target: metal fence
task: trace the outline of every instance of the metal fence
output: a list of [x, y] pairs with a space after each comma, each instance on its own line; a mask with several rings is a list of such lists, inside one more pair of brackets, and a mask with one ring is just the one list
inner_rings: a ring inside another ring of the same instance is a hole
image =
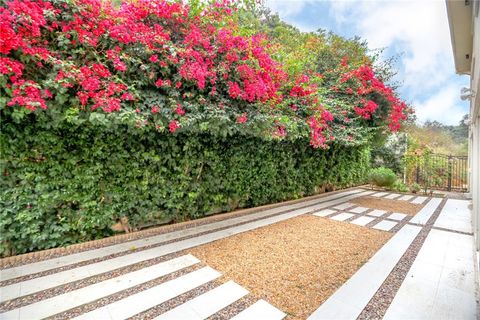
[[468, 156], [457, 156], [438, 154], [431, 154], [428, 158], [418, 162], [416, 164], [407, 174], [407, 178], [409, 182], [415, 182], [422, 186], [428, 186], [429, 189], [435, 189], [451, 191], [458, 191], [465, 192], [468, 188]]

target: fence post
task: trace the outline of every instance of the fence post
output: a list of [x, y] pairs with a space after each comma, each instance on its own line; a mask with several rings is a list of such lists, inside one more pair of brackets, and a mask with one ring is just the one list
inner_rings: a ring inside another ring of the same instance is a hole
[[448, 157], [447, 171], [448, 183], [447, 190], [450, 191], [451, 191], [452, 187], [452, 157], [450, 154]]

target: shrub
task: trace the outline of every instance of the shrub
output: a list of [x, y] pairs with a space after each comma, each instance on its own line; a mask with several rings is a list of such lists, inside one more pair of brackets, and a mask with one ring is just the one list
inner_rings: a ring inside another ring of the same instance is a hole
[[[229, 1], [208, 5], [209, 1], [193, 1], [190, 6], [183, 2], [162, 0], [108, 1], [6, 0], [0, 5], [0, 91], [1, 192], [0, 197], [0, 254], [5, 255], [49, 248], [103, 237], [112, 233], [110, 227], [118, 218], [125, 217], [135, 226], [196, 218], [204, 215], [308, 195], [327, 185], [341, 187], [364, 182], [369, 162], [369, 142], [374, 132], [397, 131], [412, 111], [375, 71], [369, 56], [361, 63], [350, 62], [347, 56], [321, 74], [313, 70], [288, 75], [283, 66], [270, 53], [275, 51], [266, 38], [258, 35], [242, 35], [234, 15], [238, 8]], [[331, 54], [339, 55], [337, 48], [331, 45]]]
[[397, 180], [397, 176], [395, 174], [391, 169], [383, 167], [379, 167], [371, 170], [368, 175], [368, 179], [370, 183], [380, 187], [383, 187], [392, 188]]
[[408, 192], [409, 190], [409, 189], [401, 180], [397, 179], [393, 186], [393, 190], [401, 192]]
[[409, 190], [413, 193], [416, 193], [420, 191], [421, 190], [421, 186], [418, 184], [416, 183], [414, 183], [409, 186]]
[[0, 254], [5, 255], [50, 248], [100, 238], [113, 234], [109, 227], [124, 215], [134, 227], [168, 221], [180, 221], [198, 218], [212, 213], [230, 211], [240, 207], [250, 207], [313, 194], [324, 185], [330, 184], [339, 188], [364, 183], [369, 166], [369, 150], [365, 147], [346, 147], [334, 144], [327, 150], [310, 148], [308, 140], [292, 142], [268, 141], [246, 136], [216, 137], [209, 134], [189, 134], [159, 135], [154, 132], [140, 132], [125, 126], [109, 127], [87, 124], [78, 127], [66, 124], [46, 129], [42, 122], [12, 123], [7, 117], [0, 134], [2, 178], [0, 182]]

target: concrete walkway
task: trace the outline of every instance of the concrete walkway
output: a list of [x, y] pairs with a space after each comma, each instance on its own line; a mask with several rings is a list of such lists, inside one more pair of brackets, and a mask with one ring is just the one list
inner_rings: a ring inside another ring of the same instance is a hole
[[[447, 200], [367, 190], [358, 188], [276, 207], [212, 222], [84, 251], [79, 251], [0, 270], [0, 319], [124, 319], [128, 318], [137, 319], [282, 319], [287, 315], [264, 300], [253, 299], [248, 291], [233, 281], [224, 280], [221, 274], [193, 256], [183, 253], [186, 249], [305, 214], [312, 214], [321, 219], [330, 219], [394, 233], [393, 237], [355, 274], [312, 314], [309, 319], [358, 319], [373, 302], [399, 265], [405, 262], [405, 252], [409, 252], [421, 240], [417, 258], [410, 261], [406, 278], [394, 291], [384, 315], [386, 319], [474, 319], [476, 310], [473, 240], [468, 202], [463, 200]], [[414, 218], [402, 214], [360, 207], [349, 201], [365, 195], [426, 204]]]
[[0, 319], [42, 319], [50, 316], [56, 319], [72, 318], [85, 319], [124, 319], [132, 317], [142, 318], [148, 312], [148, 318], [169, 319], [206, 319], [235, 306], [234, 315], [239, 319], [282, 319], [285, 314], [262, 299], [246, 307], [240, 303], [249, 292], [232, 281], [224, 283], [220, 274], [191, 255], [182, 255], [180, 251], [304, 214], [312, 213], [374, 192], [361, 189], [351, 189], [346, 191], [223, 220], [189, 228], [90, 250], [79, 252], [41, 261], [20, 265], [0, 271]]
[[[376, 300], [391, 300], [384, 314], [372, 312], [384, 319], [421, 319], [425, 320], [450, 319], [477, 319], [477, 292], [478, 286], [475, 261], [474, 241], [471, 228], [472, 224], [468, 200], [445, 199], [443, 207], [440, 207], [442, 200], [433, 198], [426, 205], [416, 216], [407, 223], [361, 268], [307, 319], [369, 319], [364, 314], [370, 304], [375, 306]], [[398, 277], [402, 274], [394, 274], [399, 263], [410, 263], [409, 270], [399, 288], [382, 296], [382, 286], [385, 286], [389, 276]], [[412, 251], [412, 247], [420, 245], [418, 255], [409, 258], [407, 252]], [[437, 218], [433, 213], [441, 208]], [[361, 218], [350, 220], [353, 224]], [[411, 202], [418, 203], [412, 198]], [[389, 198], [393, 197], [380, 194]], [[335, 218], [335, 214], [329, 216]]]

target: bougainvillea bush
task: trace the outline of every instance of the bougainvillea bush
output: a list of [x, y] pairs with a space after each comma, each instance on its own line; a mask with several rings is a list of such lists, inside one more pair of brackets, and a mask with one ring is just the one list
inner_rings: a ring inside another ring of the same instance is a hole
[[[156, 209], [175, 220], [201, 216], [215, 209], [226, 210], [225, 201], [240, 201], [243, 207], [314, 193], [312, 183], [348, 185], [360, 182], [364, 175], [333, 171], [329, 173], [308, 171], [311, 175], [300, 183], [291, 176], [299, 175], [297, 166], [304, 162], [316, 168], [325, 156], [344, 157], [350, 152], [339, 151], [342, 147], [358, 151], [353, 153], [355, 160], [365, 153], [369, 140], [375, 132], [398, 131], [411, 110], [378, 76], [367, 58], [363, 64], [344, 55], [324, 71], [304, 68], [292, 72], [274, 54], [277, 49], [266, 35], [254, 33], [247, 35], [239, 24], [238, 13], [247, 7], [228, 1], [207, 3], [199, 1], [189, 5], [178, 1], [146, 0], [115, 2], [95, 0], [11, 0], [0, 3], [0, 96], [2, 159], [1, 233], [3, 254], [46, 248], [104, 236], [110, 233], [108, 226], [120, 216], [127, 215], [131, 221], [141, 220]], [[181, 166], [183, 159], [178, 155], [205, 158], [215, 155], [219, 156], [194, 173], [191, 165]], [[276, 175], [255, 176], [262, 181], [254, 195], [247, 190], [255, 170], [272, 170]], [[280, 157], [268, 160], [256, 158], [252, 141]], [[235, 170], [235, 165], [221, 153], [234, 152], [231, 156], [247, 163], [252, 168]], [[207, 169], [225, 167], [236, 175], [223, 180]], [[216, 199], [201, 193], [218, 180]], [[284, 182], [283, 190], [278, 193], [261, 186], [276, 186]], [[232, 184], [241, 185], [233, 197], [228, 191]], [[176, 183], [179, 172], [189, 178]], [[344, 159], [328, 159], [336, 164], [345, 163]], [[279, 174], [280, 170], [290, 166], [296, 167]], [[204, 178], [208, 171], [212, 179]]]

